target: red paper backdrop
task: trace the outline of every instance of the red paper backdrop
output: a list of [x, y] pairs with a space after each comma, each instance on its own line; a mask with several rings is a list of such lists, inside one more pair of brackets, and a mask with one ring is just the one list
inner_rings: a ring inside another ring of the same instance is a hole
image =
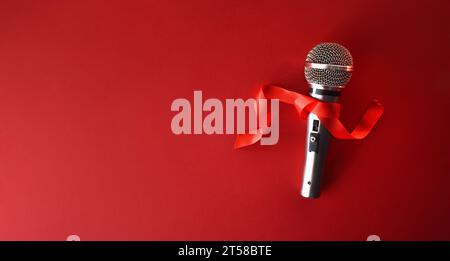
[[[4, 1], [0, 2], [0, 240], [64, 240], [70, 234], [80, 235], [81, 240], [365, 240], [368, 235], [377, 234], [384, 240], [450, 240], [450, 200], [449, 108], [450, 32], [449, 1], [137, 1]], [[299, 120], [294, 108], [281, 105], [280, 140], [276, 146], [255, 146], [237, 151], [232, 149], [235, 136], [229, 135], [173, 135], [170, 129], [171, 117], [170, 104], [176, 97], [192, 98], [193, 90], [203, 90], [204, 98], [215, 97], [222, 99], [253, 96], [260, 83], [274, 83], [305, 94], [307, 89], [303, 74], [303, 65], [306, 54], [315, 44], [327, 41], [339, 42], [350, 50], [354, 58], [355, 72], [342, 98], [342, 120], [349, 126], [354, 126], [372, 98], [378, 98], [386, 107], [385, 114], [373, 132], [364, 141], [332, 141], [327, 165], [322, 196], [319, 200], [305, 200], [298, 195], [304, 152], [305, 123]]]

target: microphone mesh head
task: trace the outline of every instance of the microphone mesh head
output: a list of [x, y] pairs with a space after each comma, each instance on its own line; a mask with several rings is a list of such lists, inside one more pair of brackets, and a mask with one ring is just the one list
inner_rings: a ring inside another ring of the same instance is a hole
[[[336, 43], [322, 43], [315, 46], [308, 54], [306, 60], [307, 62], [314, 63], [336, 65], [349, 66], [353, 66], [353, 60], [351, 55], [349, 51], [343, 46]], [[308, 83], [312, 83], [327, 86], [345, 86], [351, 78], [351, 72], [346, 71], [329, 69], [330, 68], [325, 69], [307, 68], [305, 66], [305, 77]]]

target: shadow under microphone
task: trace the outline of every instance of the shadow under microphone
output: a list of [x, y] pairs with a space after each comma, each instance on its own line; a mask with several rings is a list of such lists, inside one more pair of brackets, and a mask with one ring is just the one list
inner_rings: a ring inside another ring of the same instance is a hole
[[[305, 64], [305, 77], [310, 87], [309, 92], [310, 96], [323, 102], [338, 102], [342, 91], [350, 79], [353, 69], [353, 60], [349, 51], [343, 46], [336, 43], [322, 43], [317, 45], [308, 53]], [[305, 159], [301, 191], [301, 195], [306, 198], [318, 198], [320, 195], [320, 182], [331, 136], [329, 132], [321, 123], [317, 115], [310, 113], [307, 120], [307, 127]]]

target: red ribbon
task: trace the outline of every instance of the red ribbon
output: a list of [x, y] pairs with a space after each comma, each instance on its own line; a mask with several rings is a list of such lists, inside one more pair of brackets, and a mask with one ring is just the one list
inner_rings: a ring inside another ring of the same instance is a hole
[[[348, 139], [352, 140], [365, 138], [369, 134], [384, 112], [384, 107], [377, 100], [373, 100], [358, 124], [350, 134], [339, 119], [340, 113], [340, 103], [330, 103], [322, 102], [309, 96], [290, 91], [280, 87], [272, 85], [264, 85], [258, 92], [256, 99], [278, 99], [282, 102], [294, 105], [301, 119], [306, 119], [309, 113], [313, 113], [318, 116], [321, 122], [334, 137], [338, 139]], [[260, 140], [264, 132], [262, 129], [258, 129], [256, 134], [238, 134], [234, 146], [235, 149], [241, 148], [255, 143]], [[270, 114], [269, 116], [268, 122], [270, 122]]]

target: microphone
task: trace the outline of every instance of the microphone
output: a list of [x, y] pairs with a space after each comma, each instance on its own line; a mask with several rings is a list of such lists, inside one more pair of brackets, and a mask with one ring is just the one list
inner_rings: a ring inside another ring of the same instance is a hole
[[[315, 46], [307, 55], [304, 73], [310, 88], [309, 93], [310, 96], [323, 102], [338, 102], [342, 91], [350, 79], [353, 68], [353, 60], [349, 51], [343, 46], [336, 43], [322, 43]], [[306, 198], [318, 198], [320, 195], [320, 181], [327, 152], [330, 139], [330, 134], [326, 128], [322, 125], [318, 117], [314, 113], [309, 113], [307, 121], [307, 127], [305, 161], [303, 173], [303, 178], [301, 191], [301, 195]]]

